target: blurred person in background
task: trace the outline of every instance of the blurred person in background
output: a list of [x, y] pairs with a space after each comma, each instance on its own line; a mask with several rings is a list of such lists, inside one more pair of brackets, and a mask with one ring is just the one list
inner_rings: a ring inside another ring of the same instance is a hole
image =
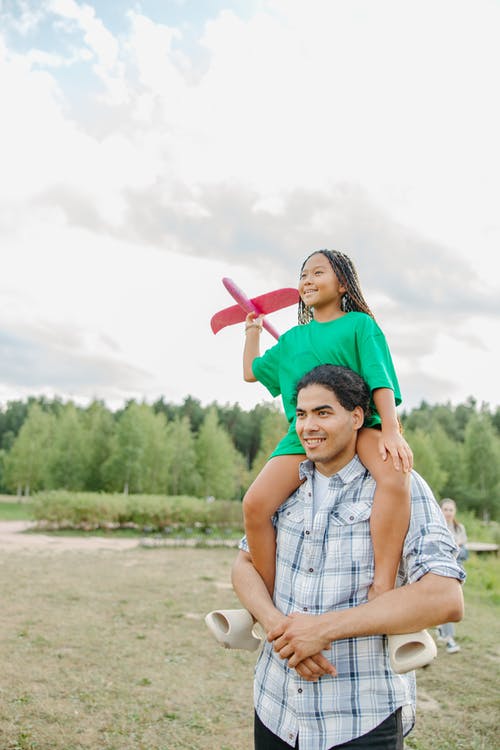
[[[468, 557], [468, 551], [466, 546], [467, 540], [467, 535], [464, 525], [460, 523], [456, 520], [456, 504], [454, 500], [450, 498], [444, 498], [441, 502], [441, 508], [447, 525], [457, 544], [459, 551], [457, 559], [462, 564]], [[460, 647], [455, 640], [455, 628], [452, 622], [440, 625], [438, 629], [438, 642], [445, 643], [447, 653], [452, 654], [460, 651]]]

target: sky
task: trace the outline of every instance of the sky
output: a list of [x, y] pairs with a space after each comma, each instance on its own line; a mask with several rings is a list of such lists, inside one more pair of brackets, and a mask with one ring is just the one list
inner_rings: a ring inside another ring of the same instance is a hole
[[[261, 384], [243, 383], [241, 359], [244, 335], [242, 323], [212, 334], [210, 316], [233, 302], [220, 281], [228, 276], [251, 297], [280, 287], [296, 287], [301, 263], [313, 250], [326, 247], [346, 251], [357, 268], [365, 296], [389, 342], [407, 410], [426, 402], [461, 404], [470, 396], [495, 408], [500, 402], [500, 259], [500, 103], [500, 2], [494, 0], [245, 0], [0, 0], [0, 405], [32, 395], [58, 396], [84, 405], [97, 398], [118, 409], [127, 399], [181, 403], [189, 394], [203, 403], [240, 404], [245, 410], [272, 398]], [[269, 317], [281, 333], [297, 322], [292, 306]], [[274, 338], [263, 332], [262, 350], [274, 345]]]

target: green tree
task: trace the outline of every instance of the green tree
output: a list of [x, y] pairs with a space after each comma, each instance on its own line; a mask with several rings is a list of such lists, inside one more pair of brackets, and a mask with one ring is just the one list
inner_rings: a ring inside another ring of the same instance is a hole
[[405, 431], [405, 436], [412, 449], [414, 456], [414, 466], [416, 470], [427, 482], [437, 497], [440, 497], [441, 491], [445, 484], [447, 479], [447, 473], [441, 468], [434, 448], [434, 444], [431, 435], [418, 428], [413, 432]]
[[84, 489], [88, 459], [86, 452], [87, 444], [85, 438], [82, 414], [73, 403], [69, 402], [65, 405], [56, 419], [52, 447], [50, 453], [48, 477], [48, 486], [53, 489], [58, 489], [62, 488], [75, 491]]
[[500, 436], [500, 406], [498, 406], [495, 411], [492, 415], [492, 423], [498, 435]]
[[469, 422], [477, 413], [477, 402], [473, 397], [469, 397], [464, 404], [459, 404], [455, 409], [455, 419], [457, 424], [457, 428], [459, 432], [459, 439], [464, 442], [466, 429]]
[[8, 492], [8, 488], [9, 489], [5, 483], [5, 468], [7, 453], [4, 449], [0, 449], [0, 493], [4, 493]]
[[168, 474], [168, 455], [167, 424], [166, 417], [162, 414], [155, 414], [150, 407], [146, 407], [148, 411], [144, 411], [145, 442], [143, 487], [142, 492], [162, 494], [165, 494], [167, 490]]
[[51, 449], [51, 445], [54, 432], [54, 416], [43, 411], [39, 404], [31, 402], [26, 419], [21, 427], [9, 453], [5, 458], [5, 484], [12, 491], [22, 494], [28, 495], [32, 492], [46, 487]]
[[28, 414], [28, 403], [17, 400], [8, 402], [5, 409], [0, 410], [0, 447], [8, 451], [11, 447], [23, 424]]
[[166, 420], [163, 413], [154, 414], [153, 408], [144, 403], [140, 404], [130, 402], [119, 418], [112, 441], [110, 455], [103, 468], [108, 487], [114, 490], [137, 493], [165, 493], [167, 484], [167, 453]]
[[191, 429], [189, 419], [185, 417], [176, 416], [172, 421], [168, 422], [166, 430], [167, 449], [166, 454], [167, 484], [167, 493], [173, 495], [185, 494], [190, 495], [196, 494], [200, 485], [200, 477], [197, 470], [195, 439]]
[[274, 406], [267, 409], [262, 418], [261, 427], [261, 436], [259, 449], [252, 464], [249, 478], [252, 482], [259, 473], [280, 440], [286, 434], [288, 427], [287, 419], [279, 407]]
[[85, 443], [84, 452], [87, 462], [85, 473], [85, 490], [90, 491], [101, 491], [105, 485], [105, 480], [103, 468], [111, 453], [112, 439], [115, 429], [115, 423], [113, 416], [101, 401], [93, 401], [86, 410], [83, 416], [84, 442]]
[[242, 483], [244, 475], [244, 462], [242, 456], [236, 450], [228, 433], [219, 423], [215, 407], [211, 407], [207, 412], [196, 439], [197, 468], [200, 476], [200, 493], [204, 496], [212, 496], [222, 499], [233, 499], [240, 496]]
[[446, 481], [441, 487], [439, 493], [442, 497], [450, 497], [460, 501], [466, 496], [465, 483], [464, 458], [464, 448], [463, 443], [453, 439], [449, 436], [448, 432], [443, 428], [442, 423], [437, 423], [432, 429], [430, 433], [430, 437], [433, 449], [438, 465], [442, 469], [446, 476]]
[[491, 419], [487, 413], [482, 412], [474, 415], [470, 418], [465, 429], [464, 450], [464, 458], [467, 486], [469, 494], [467, 506], [482, 514], [487, 514], [494, 518], [500, 515], [500, 441], [493, 426]]
[[190, 420], [191, 428], [195, 434], [198, 433], [199, 429], [205, 418], [206, 414], [206, 410], [201, 405], [199, 400], [189, 396], [184, 399], [184, 401], [179, 412], [180, 416], [185, 416]]

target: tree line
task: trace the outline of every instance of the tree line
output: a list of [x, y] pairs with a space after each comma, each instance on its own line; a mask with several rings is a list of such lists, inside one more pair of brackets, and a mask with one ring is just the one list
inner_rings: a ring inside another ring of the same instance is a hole
[[[211, 496], [222, 499], [241, 499], [246, 489], [286, 429], [285, 417], [276, 405], [263, 403], [244, 411], [238, 404], [221, 406], [216, 403], [203, 407], [196, 398], [188, 397], [178, 406], [162, 398], [152, 404], [130, 401], [113, 413], [102, 401], [94, 401], [86, 407], [56, 399], [30, 397], [25, 401], [9, 401], [0, 411], [0, 492], [28, 495], [39, 490], [103, 491], [150, 494]], [[414, 451], [415, 467], [425, 478], [438, 498], [453, 497], [462, 508], [493, 518], [500, 517], [500, 407], [495, 411], [471, 398], [466, 403], [456, 406], [423, 404], [401, 415], [405, 436]]]

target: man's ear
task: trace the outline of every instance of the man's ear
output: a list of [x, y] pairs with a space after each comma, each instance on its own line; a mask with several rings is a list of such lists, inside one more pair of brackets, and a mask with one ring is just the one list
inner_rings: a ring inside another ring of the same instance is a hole
[[364, 423], [364, 411], [360, 406], [356, 406], [351, 413], [352, 415], [354, 428], [357, 430], [361, 429]]

